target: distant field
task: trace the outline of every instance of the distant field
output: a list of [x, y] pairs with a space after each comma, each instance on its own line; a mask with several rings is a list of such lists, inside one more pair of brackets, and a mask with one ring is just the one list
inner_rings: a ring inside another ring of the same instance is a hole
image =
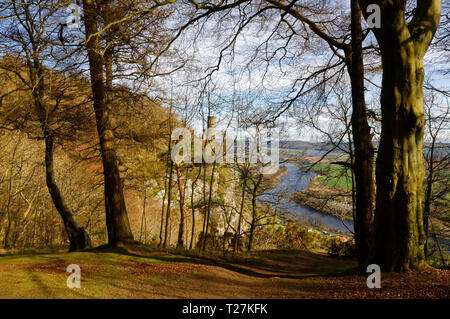
[[343, 166], [342, 165], [325, 163], [320, 163], [313, 166], [312, 169], [319, 172], [324, 176], [318, 177], [318, 182], [323, 185], [341, 190], [351, 191], [352, 185], [351, 177], [351, 173], [350, 169]]

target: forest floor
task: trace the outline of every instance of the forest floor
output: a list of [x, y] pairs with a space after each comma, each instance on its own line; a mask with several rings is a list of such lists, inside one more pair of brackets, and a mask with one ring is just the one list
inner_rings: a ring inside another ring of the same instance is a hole
[[[330, 257], [325, 254], [305, 251], [280, 250], [258, 251], [241, 256], [232, 261], [216, 257], [201, 257], [158, 251], [140, 245], [131, 247], [113, 249], [99, 248], [83, 252], [4, 256], [0, 258], [0, 298], [450, 298], [450, 271], [430, 268], [405, 274], [381, 273], [381, 289], [369, 289], [366, 285], [367, 274], [356, 272], [356, 260]], [[81, 288], [69, 289], [66, 284], [69, 274], [65, 271], [69, 264], [78, 264], [81, 269]]]

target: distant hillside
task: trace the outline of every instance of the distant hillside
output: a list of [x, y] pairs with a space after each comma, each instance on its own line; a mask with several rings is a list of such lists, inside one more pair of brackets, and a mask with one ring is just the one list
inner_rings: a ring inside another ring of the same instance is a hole
[[309, 142], [305, 141], [297, 140], [292, 141], [280, 141], [279, 144], [279, 148], [284, 149], [298, 149], [300, 150], [313, 148], [317, 145], [314, 143]]

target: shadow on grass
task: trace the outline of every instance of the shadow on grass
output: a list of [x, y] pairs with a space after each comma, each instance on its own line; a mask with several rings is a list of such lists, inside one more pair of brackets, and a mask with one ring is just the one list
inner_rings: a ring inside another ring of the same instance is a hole
[[[156, 260], [164, 262], [189, 263], [202, 265], [219, 267], [248, 276], [262, 278], [301, 279], [328, 276], [343, 276], [357, 273], [358, 269], [355, 265], [339, 260], [334, 260], [330, 257], [316, 254], [305, 251], [287, 250], [259, 251], [263, 254], [263, 258], [254, 259], [246, 258], [227, 259], [216, 257], [209, 257], [202, 255], [198, 255], [191, 251], [176, 251], [157, 249], [138, 243], [131, 243], [133, 244], [122, 245], [114, 247], [102, 246], [86, 250], [85, 251], [89, 253], [115, 253], [145, 260]], [[290, 263], [296, 254], [302, 260], [307, 259], [308, 264], [295, 270], [295, 264]], [[322, 266], [321, 262], [326, 262]]]

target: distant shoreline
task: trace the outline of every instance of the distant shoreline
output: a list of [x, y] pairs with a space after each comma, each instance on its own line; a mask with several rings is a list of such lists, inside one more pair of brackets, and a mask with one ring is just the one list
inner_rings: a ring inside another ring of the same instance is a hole
[[311, 179], [311, 182], [305, 190], [292, 194], [291, 199], [297, 203], [311, 208], [326, 214], [345, 220], [353, 221], [351, 193], [331, 188], [320, 184], [317, 179], [323, 175], [319, 174]]

